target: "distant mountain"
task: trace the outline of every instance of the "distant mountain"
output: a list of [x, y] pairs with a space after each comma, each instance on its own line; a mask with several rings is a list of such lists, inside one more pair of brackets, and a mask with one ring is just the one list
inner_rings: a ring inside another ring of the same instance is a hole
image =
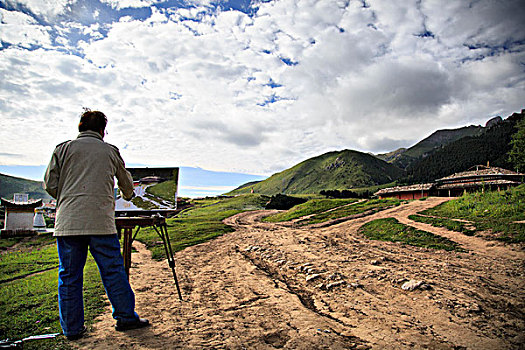
[[247, 187], [250, 187], [250, 189], [256, 184], [261, 182], [263, 180], [258, 180], [260, 181], [254, 181], [246, 183], [236, 188], [234, 191], [240, 190]]
[[484, 126], [469, 126], [456, 129], [439, 130], [408, 149], [402, 148], [385, 154], [375, 155], [349, 150], [338, 152], [331, 152], [306, 160], [291, 168], [278, 173], [263, 181], [246, 183], [229, 194], [246, 193], [252, 191], [271, 195], [279, 193], [293, 194], [308, 193], [317, 193], [322, 190], [359, 188], [396, 182], [405, 184], [427, 182], [465, 170], [476, 164], [488, 164], [511, 169], [508, 159], [509, 145], [512, 135], [516, 132], [515, 123], [525, 116], [523, 109], [521, 113], [516, 113], [504, 120], [500, 117], [491, 118]]
[[281, 193], [291, 194], [310, 193], [317, 193], [322, 190], [339, 189], [346, 189], [378, 185], [393, 182], [404, 175], [404, 171], [370, 154], [349, 150], [330, 152], [304, 161], [291, 168], [278, 173], [263, 181], [250, 185], [244, 185], [230, 193], [232, 194], [247, 193], [251, 191], [271, 195]]
[[427, 157], [419, 159], [411, 163], [407, 168], [407, 177], [401, 180], [403, 183], [418, 183], [427, 182], [459, 172], [478, 164], [494, 166], [510, 169], [512, 169], [512, 165], [509, 163], [508, 154], [511, 148], [510, 143], [512, 136], [516, 131], [516, 123], [520, 120], [525, 117], [523, 110], [522, 113], [515, 113], [504, 120], [494, 118], [489, 121], [481, 134], [464, 137], [437, 149]]
[[439, 130], [435, 132], [415, 145], [407, 149], [402, 148], [395, 151], [383, 154], [378, 154], [377, 157], [395, 165], [400, 168], [405, 169], [415, 162], [432, 154], [432, 153], [449, 144], [464, 137], [471, 136], [477, 136], [482, 134], [485, 128], [481, 126], [473, 126], [464, 127], [456, 129], [449, 129]]
[[376, 157], [387, 162], [392, 163], [397, 159], [403, 155], [407, 150], [406, 148], [399, 148], [397, 150], [382, 154], [377, 154]]
[[29, 199], [50, 199], [51, 197], [47, 194], [43, 188], [43, 184], [42, 182], [0, 174], [0, 197], [11, 200], [14, 193], [26, 193], [29, 195]]

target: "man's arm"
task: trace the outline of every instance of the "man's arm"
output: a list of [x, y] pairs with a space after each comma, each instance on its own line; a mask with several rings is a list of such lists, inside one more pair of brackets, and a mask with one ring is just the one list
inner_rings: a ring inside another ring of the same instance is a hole
[[133, 180], [131, 175], [125, 168], [125, 164], [117, 148], [116, 150], [117, 156], [117, 169], [116, 174], [117, 180], [117, 184], [121, 192], [124, 199], [128, 201], [133, 198], [134, 194]]
[[55, 151], [52, 156], [45, 173], [44, 180], [44, 188], [49, 195], [57, 200], [58, 184], [59, 184], [60, 170], [57, 153]]

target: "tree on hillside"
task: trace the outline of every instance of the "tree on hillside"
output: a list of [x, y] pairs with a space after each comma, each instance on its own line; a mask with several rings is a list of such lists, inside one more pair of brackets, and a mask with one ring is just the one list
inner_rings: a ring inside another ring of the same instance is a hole
[[509, 158], [509, 153], [512, 147], [511, 143], [512, 137], [516, 132], [516, 125], [524, 119], [522, 114], [515, 113], [503, 122], [488, 129], [479, 136], [467, 136], [442, 147], [429, 156], [420, 158], [407, 168], [407, 177], [399, 181], [399, 183], [408, 184], [430, 182], [443, 177], [451, 175], [458, 172], [464, 171], [475, 165], [481, 165], [490, 164], [490, 166], [500, 167], [508, 169], [512, 168]]
[[510, 143], [512, 147], [509, 153], [509, 160], [514, 166], [517, 171], [525, 172], [525, 118], [522, 118], [516, 125], [517, 131], [512, 135], [512, 139]]

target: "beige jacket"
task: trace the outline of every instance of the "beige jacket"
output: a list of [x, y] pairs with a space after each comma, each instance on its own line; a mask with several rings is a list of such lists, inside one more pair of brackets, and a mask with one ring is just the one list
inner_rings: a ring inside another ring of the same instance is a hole
[[57, 199], [57, 207], [54, 236], [95, 235], [115, 234], [116, 230], [114, 214], [115, 203], [114, 194], [114, 177], [116, 176], [123, 198], [129, 200], [133, 195], [133, 181], [131, 175], [125, 168], [125, 164], [116, 147], [104, 142], [102, 137], [99, 133], [92, 131], [84, 131], [79, 134], [77, 139], [59, 144], [56, 148], [46, 171], [44, 181], [45, 190], [53, 197]]

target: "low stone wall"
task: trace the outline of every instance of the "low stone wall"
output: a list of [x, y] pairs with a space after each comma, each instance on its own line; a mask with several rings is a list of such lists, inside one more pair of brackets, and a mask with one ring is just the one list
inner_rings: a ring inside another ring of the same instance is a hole
[[38, 231], [32, 230], [23, 229], [17, 230], [11, 230], [4, 229], [0, 230], [0, 238], [16, 237], [25, 236], [29, 236], [36, 235]]

